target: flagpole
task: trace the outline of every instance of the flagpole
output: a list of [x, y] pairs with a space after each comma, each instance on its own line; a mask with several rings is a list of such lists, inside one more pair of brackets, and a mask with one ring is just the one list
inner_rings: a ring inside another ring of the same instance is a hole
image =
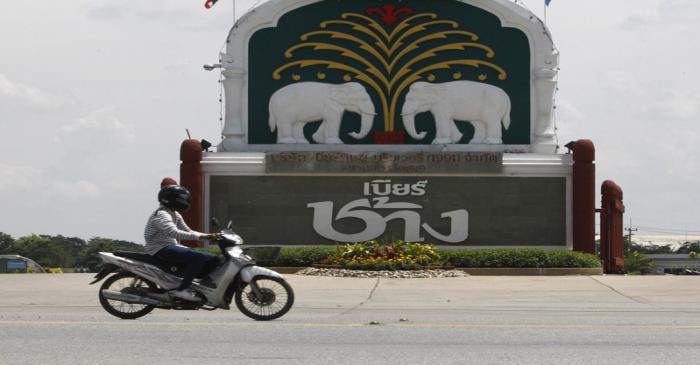
[[544, 6], [544, 23], [546, 27], [547, 24], [547, 5], [545, 1]]
[[232, 0], [233, 6], [233, 24], [235, 27], [236, 19], [236, 15], [235, 0]]

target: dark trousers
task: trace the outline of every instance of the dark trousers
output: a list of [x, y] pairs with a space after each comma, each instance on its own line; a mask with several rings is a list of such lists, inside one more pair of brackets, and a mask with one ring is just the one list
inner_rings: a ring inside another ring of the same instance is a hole
[[184, 270], [182, 274], [182, 281], [179, 290], [184, 289], [189, 287], [194, 277], [199, 277], [205, 275], [210, 270], [214, 268], [219, 262], [217, 257], [210, 254], [179, 246], [171, 245], [160, 250], [154, 255], [159, 259], [175, 264], [184, 266]]

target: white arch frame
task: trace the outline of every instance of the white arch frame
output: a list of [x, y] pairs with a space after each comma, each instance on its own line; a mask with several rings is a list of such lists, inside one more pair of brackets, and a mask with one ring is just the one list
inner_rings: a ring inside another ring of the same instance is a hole
[[[527, 9], [509, 0], [457, 0], [488, 11], [498, 17], [503, 26], [519, 29], [525, 34], [530, 44], [531, 70], [530, 76], [531, 102], [531, 118], [530, 153], [555, 153], [557, 149], [554, 122], [554, 94], [556, 89], [559, 60], [559, 54], [553, 43], [548, 29], [536, 15]], [[226, 53], [221, 55], [224, 80], [226, 111], [224, 128], [222, 132], [224, 139], [219, 146], [219, 151], [246, 151], [248, 128], [248, 44], [253, 34], [260, 29], [277, 26], [279, 19], [285, 14], [296, 9], [322, 0], [269, 0], [245, 14], [235, 24], [228, 35]], [[503, 145], [503, 150], [508, 150], [509, 145]]]

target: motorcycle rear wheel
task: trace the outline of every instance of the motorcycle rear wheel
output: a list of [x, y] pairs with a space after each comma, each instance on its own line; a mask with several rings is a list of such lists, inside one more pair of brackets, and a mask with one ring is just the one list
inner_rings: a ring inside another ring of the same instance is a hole
[[276, 319], [287, 313], [292, 307], [294, 300], [294, 294], [292, 288], [284, 279], [268, 276], [259, 276], [254, 279], [261, 292], [261, 297], [257, 297], [248, 283], [244, 283], [241, 287], [235, 294], [235, 303], [239, 310], [245, 315], [253, 319], [261, 321], [266, 321]]
[[112, 299], [108, 299], [103, 296], [102, 291], [107, 290], [123, 292], [140, 295], [145, 291], [149, 291], [156, 290], [156, 284], [128, 272], [122, 272], [107, 278], [100, 288], [99, 293], [99, 301], [103, 308], [109, 313], [121, 319], [136, 319], [149, 313], [156, 307], [153, 305], [130, 303]]

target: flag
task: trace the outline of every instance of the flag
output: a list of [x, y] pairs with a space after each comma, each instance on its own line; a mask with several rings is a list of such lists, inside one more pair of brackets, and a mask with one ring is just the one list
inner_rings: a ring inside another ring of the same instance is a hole
[[551, 1], [552, 0], [545, 0], [545, 5], [548, 6], [550, 5]]
[[[209, 9], [215, 5], [218, 0], [206, 0], [205, 5], [204, 3], [205, 8]], [[546, 0], [547, 2], [550, 0]]]

